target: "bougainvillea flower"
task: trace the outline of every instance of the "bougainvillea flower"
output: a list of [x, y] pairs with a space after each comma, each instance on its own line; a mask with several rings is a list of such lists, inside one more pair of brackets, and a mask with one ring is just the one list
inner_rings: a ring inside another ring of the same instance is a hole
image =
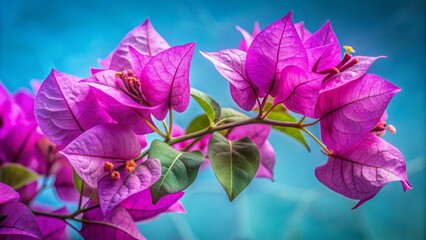
[[132, 30], [123, 38], [117, 47], [107, 58], [103, 60], [99, 60], [99, 62], [104, 69], [108, 69], [112, 70], [121, 71], [129, 69], [132, 69], [132, 65], [129, 59], [129, 48], [130, 46], [136, 49], [144, 55], [153, 56], [166, 49], [170, 48], [170, 46], [154, 28], [148, 18], [143, 23]]
[[152, 199], [151, 194], [149, 188], [136, 194], [128, 198], [119, 204], [127, 210], [132, 217], [134, 221], [142, 221], [154, 218], [155, 217], [162, 213], [169, 212], [186, 212], [181, 203], [178, 201], [184, 194], [183, 192], [179, 192], [167, 195], [159, 199], [159, 200], [156, 204], [152, 204]]
[[251, 125], [241, 126], [233, 128], [227, 136], [230, 141], [241, 139], [241, 138], [248, 137], [255, 143], [258, 148], [260, 156], [260, 163], [259, 168], [255, 177], [266, 178], [273, 180], [273, 171], [275, 164], [275, 154], [273, 149], [271, 145], [267, 139], [271, 130], [271, 126], [267, 125], [257, 124], [253, 124]]
[[321, 72], [328, 69], [332, 68], [338, 65], [340, 61], [341, 56], [341, 52], [339, 43], [337, 38], [333, 30], [329, 21], [327, 21], [319, 30], [306, 39], [303, 44], [307, 50], [307, 53], [309, 61], [309, 69], [315, 72]]
[[6, 185], [0, 182], [0, 239], [42, 239], [43, 237], [41, 232], [37, 224], [36, 218], [28, 207], [22, 203], [18, 202], [19, 196], [13, 189]]
[[104, 176], [98, 183], [98, 191], [101, 208], [106, 215], [116, 206], [125, 199], [152, 186], [156, 182], [158, 181], [161, 175], [161, 162], [157, 159], [149, 159], [130, 170], [127, 166], [123, 169], [118, 171], [120, 178], [116, 179], [108, 175]]
[[228, 49], [217, 52], [201, 52], [202, 55], [212, 62], [221, 75], [228, 80], [230, 85], [231, 95], [235, 102], [243, 109], [247, 111], [252, 110], [256, 103], [258, 95], [258, 89], [250, 79], [247, 73], [246, 66], [246, 57], [247, 53], [241, 50], [235, 49]]
[[360, 141], [366, 134], [370, 132], [382, 116], [387, 106], [392, 98], [401, 89], [391, 83], [373, 74], [366, 74], [360, 78], [350, 82], [338, 88], [320, 94], [314, 114], [320, 118], [321, 132], [322, 139], [329, 148], [335, 151], [345, 149]]
[[247, 52], [247, 51], [251, 44], [253, 40], [257, 35], [260, 31], [260, 27], [258, 22], [255, 22], [252, 34], [248, 33], [247, 31], [243, 29], [239, 26], [236, 26], [236, 29], [242, 34], [243, 38], [240, 43], [238, 47], [240, 50]]
[[105, 110], [115, 121], [121, 125], [129, 127], [137, 134], [144, 134], [153, 132], [153, 129], [148, 125], [154, 125], [151, 118], [151, 113], [154, 108], [147, 103], [140, 85], [140, 81], [135, 76], [131, 70], [127, 70], [120, 72], [109, 70], [98, 72], [85, 79], [80, 82], [90, 85], [99, 101]]
[[159, 53], [150, 59], [144, 67], [140, 76], [141, 82], [141, 87], [144, 91], [144, 95], [148, 103], [152, 106], [160, 106], [153, 110], [153, 115], [159, 120], [164, 119], [169, 109], [172, 109], [178, 112], [183, 112], [188, 107], [190, 99], [189, 72], [191, 62], [195, 47], [195, 43], [189, 43], [184, 45], [172, 47]]
[[88, 130], [81, 135], [64, 148], [61, 152], [69, 161], [80, 177], [90, 186], [95, 188], [97, 187], [97, 183], [103, 176], [112, 174], [108, 171], [104, 171], [104, 167], [107, 161], [114, 165], [113, 168], [124, 165], [126, 161], [136, 158], [140, 154], [141, 150], [140, 144], [135, 134], [130, 129], [114, 124], [102, 124]]
[[141, 146], [137, 137], [130, 129], [114, 124], [101, 124], [85, 132], [64, 148], [61, 152], [69, 161], [81, 178], [90, 186], [94, 188], [98, 187], [100, 201], [101, 207], [104, 213], [111, 211], [116, 205], [126, 198], [149, 187], [157, 181], [161, 175], [161, 165], [158, 159], [148, 159], [140, 164], [136, 164], [135, 160], [141, 152]]
[[298, 34], [292, 19], [292, 11], [285, 16], [262, 30], [254, 39], [249, 49], [248, 49], [246, 61], [247, 61], [246, 68], [250, 78], [259, 89], [259, 96], [262, 97], [269, 94], [275, 98], [277, 91], [277, 80], [281, 78], [281, 73], [284, 67], [291, 65], [297, 66], [303, 69], [308, 69], [308, 60], [305, 48]]
[[88, 211], [83, 214], [83, 219], [89, 221], [82, 224], [82, 227], [80, 233], [83, 238], [87, 240], [108, 239], [121, 239], [125, 240], [136, 239], [145, 239], [141, 234], [135, 224], [130, 214], [122, 207], [118, 206], [111, 211], [111, 213], [105, 216], [99, 207]]
[[40, 128], [44, 135], [53, 143], [60, 146], [65, 146], [78, 136], [88, 129], [101, 123], [111, 122], [111, 118], [104, 111], [98, 103], [94, 94], [90, 91], [90, 87], [86, 84], [80, 83], [77, 77], [53, 70], [43, 83], [38, 92], [35, 99], [35, 115]]
[[[67, 226], [64, 220], [56, 218], [45, 216], [44, 216], [38, 215], [40, 216], [36, 216], [37, 222], [43, 236], [43, 240], [48, 240], [67, 239], [66, 234], [66, 228]], [[59, 209], [52, 211], [47, 207], [36, 205], [36, 206], [32, 208], [43, 212], [50, 212], [54, 214], [65, 215], [69, 214], [67, 208], [63, 207]]]
[[29, 183], [24, 186], [17, 189], [16, 190], [20, 196], [19, 201], [25, 204], [27, 204], [31, 202], [37, 194], [38, 185], [38, 181], [36, 180], [34, 181]]
[[354, 208], [359, 206], [376, 195], [381, 188], [388, 183], [394, 181], [400, 181], [404, 191], [411, 189], [406, 173], [406, 165], [403, 156], [399, 150], [382, 139], [372, 134], [368, 134], [363, 140], [347, 149], [337, 151], [330, 155], [326, 164], [316, 168], [315, 173], [319, 181], [331, 189], [347, 197], [360, 200]]

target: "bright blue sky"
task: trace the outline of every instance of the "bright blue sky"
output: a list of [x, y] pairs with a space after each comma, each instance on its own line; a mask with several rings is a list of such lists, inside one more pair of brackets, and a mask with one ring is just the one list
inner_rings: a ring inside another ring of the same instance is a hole
[[[142, 232], [151, 239], [175, 238], [224, 239], [268, 239], [300, 237], [304, 238], [353, 239], [425, 239], [425, 130], [425, 32], [425, 1], [314, 1], [199, 1], [131, 1], [126, 5], [121, 1], [12, 1], [0, 0], [0, 78], [9, 89], [14, 90], [22, 86], [28, 87], [28, 80], [45, 78], [52, 68], [82, 77], [87, 75], [90, 67], [96, 67], [98, 58], [105, 57], [128, 31], [149, 17], [155, 27], [172, 46], [193, 41], [197, 42], [197, 50], [213, 51], [237, 46], [241, 36], [235, 29], [236, 24], [251, 30], [254, 21], [258, 20], [263, 28], [293, 9], [295, 21], [304, 20], [308, 28], [313, 31], [319, 28], [326, 20], [330, 19], [341, 44], [353, 46], [359, 55], [387, 55], [387, 59], [380, 60], [370, 69], [404, 89], [392, 101], [389, 108], [389, 122], [397, 126], [398, 134], [392, 135], [388, 134], [385, 138], [400, 149], [408, 161], [409, 177], [415, 189], [404, 194], [399, 183], [393, 183], [383, 189], [374, 199], [358, 210], [349, 210], [356, 203], [328, 190], [315, 179], [314, 168], [326, 160], [317, 147], [311, 140], [312, 153], [308, 153], [297, 143], [277, 133], [273, 133], [271, 141], [277, 153], [276, 183], [258, 179], [233, 204], [227, 201], [226, 196], [210, 170], [201, 173], [197, 184], [190, 188], [183, 200], [187, 207], [189, 214], [163, 216], [153, 222], [141, 226]], [[236, 107], [229, 95], [227, 83], [200, 54], [196, 54], [192, 63], [191, 76], [192, 86], [208, 93], [218, 100], [222, 106]], [[178, 115], [177, 122], [184, 126], [189, 118], [201, 112], [193, 103], [186, 114]]]

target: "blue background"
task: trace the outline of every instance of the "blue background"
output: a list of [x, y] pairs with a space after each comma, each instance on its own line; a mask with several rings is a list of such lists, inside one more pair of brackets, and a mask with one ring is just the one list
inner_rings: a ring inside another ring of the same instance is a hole
[[[0, 0], [1, 35], [0, 40], [0, 78], [8, 88], [14, 91], [20, 87], [28, 87], [30, 79], [44, 79], [52, 68], [82, 77], [87, 76], [91, 67], [97, 67], [97, 59], [105, 57], [128, 31], [150, 17], [154, 26], [171, 45], [177, 45], [193, 41], [197, 42], [197, 50], [214, 51], [237, 46], [241, 36], [235, 29], [236, 24], [250, 31], [254, 21], [258, 20], [263, 28], [293, 9], [295, 22], [304, 20], [308, 29], [313, 32], [329, 19], [342, 45], [352, 45], [359, 55], [385, 55], [389, 58], [376, 62], [371, 70], [398, 85], [403, 89], [392, 101], [388, 110], [389, 122], [396, 126], [398, 131], [397, 135], [387, 134], [385, 138], [401, 150], [407, 161], [409, 177], [414, 189], [404, 194], [399, 183], [390, 183], [373, 199], [355, 211], [349, 209], [356, 203], [333, 192], [317, 182], [313, 173], [315, 168], [326, 160], [315, 143], [308, 139], [313, 150], [310, 154], [298, 143], [278, 133], [271, 134], [271, 141], [277, 153], [277, 160], [275, 172], [276, 181], [256, 180], [234, 202], [229, 203], [225, 193], [214, 177], [211, 169], [204, 170], [182, 199], [189, 213], [163, 215], [154, 221], [140, 224], [141, 232], [150, 239], [356, 239], [426, 239], [425, 226], [425, 189], [425, 53], [425, 1], [373, 1], [369, 0], [347, 1], [189, 1], [59, 1], [54, 0], [32, 1], [17, 1]], [[192, 61], [191, 78], [192, 86], [208, 93], [225, 106], [237, 107], [230, 98], [227, 81], [219, 75], [211, 64], [197, 53]], [[186, 114], [177, 115], [176, 121], [185, 127], [188, 119], [202, 111], [192, 102]], [[55, 196], [47, 192], [41, 200], [47, 202], [55, 202]], [[313, 131], [318, 134], [318, 128], [314, 126]]]

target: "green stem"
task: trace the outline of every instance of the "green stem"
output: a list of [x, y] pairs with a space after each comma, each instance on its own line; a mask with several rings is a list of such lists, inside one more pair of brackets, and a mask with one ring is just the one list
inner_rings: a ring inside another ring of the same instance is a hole
[[314, 140], [323, 148], [327, 155], [331, 155], [332, 153], [319, 139], [308, 130], [306, 128], [302, 127], [301, 130], [308, 134], [313, 140]]
[[169, 130], [167, 135], [167, 139], [170, 139], [171, 137], [173, 125], [173, 114], [172, 114], [173, 112], [171, 106], [169, 108], [169, 126], [168, 130]]
[[78, 209], [82, 208], [81, 207], [83, 195], [84, 187], [84, 181], [81, 181], [80, 192], [79, 200], [78, 205]]
[[162, 123], [167, 135], [168, 135], [170, 131], [169, 130], [169, 129], [165, 120], [163, 120]]

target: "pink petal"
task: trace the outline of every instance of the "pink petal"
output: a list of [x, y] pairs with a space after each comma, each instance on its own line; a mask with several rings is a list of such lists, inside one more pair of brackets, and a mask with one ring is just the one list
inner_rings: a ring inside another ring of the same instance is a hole
[[240, 27], [241, 26], [236, 26], [236, 29], [242, 34], [243, 38], [240, 43], [238, 49], [239, 49], [246, 52], [251, 44], [254, 38], [252, 35], [245, 30]]
[[271, 145], [267, 140], [268, 137], [271, 130], [271, 126], [267, 125], [257, 124], [252, 124], [233, 128], [227, 137], [231, 141], [240, 139], [245, 137], [249, 137], [257, 146], [260, 154], [260, 165], [256, 175], [256, 177], [273, 179], [273, 171], [275, 163], [275, 154], [273, 149]]
[[8, 239], [8, 237], [15, 239], [22, 239], [26, 240], [33, 239], [42, 239], [43, 237], [37, 224], [36, 217], [32, 213], [30, 209], [25, 205], [19, 202], [9, 202], [4, 204], [0, 205], [0, 216], [6, 216], [6, 218], [0, 221], [0, 237]]
[[110, 117], [104, 112], [98, 104], [95, 97], [90, 91], [89, 86], [78, 82], [79, 78], [53, 70], [43, 83], [38, 92], [35, 99], [35, 115], [40, 128], [46, 137], [55, 144], [61, 146], [65, 146], [86, 130], [98, 124], [110, 121]]
[[271, 96], [275, 96], [277, 92], [276, 80], [280, 79], [282, 70], [285, 67], [289, 65], [296, 65], [303, 69], [308, 69], [308, 61], [305, 49], [293, 23], [292, 18], [292, 11], [289, 14], [262, 30], [254, 39], [247, 53], [247, 71], [250, 78], [260, 91], [260, 97], [270, 94]]
[[182, 197], [184, 193], [180, 192], [167, 195], [159, 199], [159, 201], [153, 206], [152, 201], [150, 190], [148, 189], [136, 194], [130, 197], [123, 201], [120, 205], [126, 209], [132, 217], [134, 221], [143, 221], [157, 216], [162, 213], [167, 212], [182, 212], [183, 206], [177, 201]]
[[104, 214], [108, 214], [111, 210], [121, 202], [132, 195], [144, 190], [148, 188], [156, 182], [160, 178], [161, 174], [161, 162], [157, 159], [148, 159], [138, 166], [133, 173], [130, 173], [124, 169], [119, 171], [120, 173], [120, 179], [114, 181], [109, 174], [105, 176], [98, 182], [98, 189], [100, 201], [101, 208]]
[[294, 112], [301, 114], [314, 119], [315, 115], [314, 112], [319, 93], [324, 76], [319, 74], [314, 73], [310, 71], [304, 70], [296, 66], [287, 66], [283, 70], [279, 84], [280, 87], [277, 95], [274, 101], [275, 104], [282, 103], [289, 109]]
[[81, 135], [64, 148], [61, 152], [69, 161], [82, 179], [90, 186], [96, 188], [99, 180], [108, 173], [105, 172], [103, 168], [106, 162], [110, 162], [117, 166], [124, 164], [126, 160], [129, 160], [137, 157], [141, 150], [140, 144], [135, 134], [130, 129], [114, 124], [102, 124], [88, 130]]
[[8, 202], [14, 202], [19, 200], [19, 194], [9, 186], [5, 184], [0, 182], [0, 205], [2, 205]]
[[140, 77], [145, 66], [149, 61], [149, 60], [153, 57], [149, 55], [145, 55], [139, 52], [138, 50], [131, 46], [129, 46], [129, 54], [130, 52], [129, 58], [132, 68], [131, 68], [138, 78], [139, 77]]
[[170, 48], [156, 55], [148, 62], [143, 70], [141, 78], [141, 85], [146, 99], [151, 106], [160, 106], [159, 108], [154, 110], [153, 115], [159, 120], [164, 119], [167, 114], [169, 107], [178, 112], [183, 112], [189, 104], [190, 97], [189, 76], [190, 62], [191, 62], [195, 46], [195, 42]]
[[321, 132], [322, 139], [329, 148], [335, 151], [347, 148], [361, 140], [364, 136], [370, 132], [381, 117], [391, 99], [396, 93], [400, 91], [400, 88], [377, 76], [372, 74], [367, 74], [356, 80], [350, 82], [338, 88], [320, 94], [316, 108], [315, 115], [320, 118]]
[[17, 103], [23, 112], [25, 116], [25, 119], [29, 121], [35, 121], [34, 110], [34, 97], [29, 91], [25, 90], [21, 90], [14, 94], [14, 99], [15, 103]]
[[92, 210], [85, 212], [82, 218], [92, 222], [90, 223], [83, 223], [82, 227], [80, 232], [83, 238], [87, 240], [108, 239], [121, 239], [125, 240], [136, 239], [145, 239], [141, 234], [135, 224], [132, 218], [128, 212], [122, 207], [118, 206], [111, 211], [111, 213], [106, 216], [104, 216], [100, 208], [96, 208]]
[[359, 78], [366, 73], [369, 68], [374, 62], [376, 60], [380, 58], [384, 58], [383, 56], [375, 57], [371, 57], [357, 56], [353, 58], [358, 58], [359, 62], [350, 67], [342, 72], [338, 74], [337, 74], [330, 78], [325, 80], [324, 81], [321, 91], [322, 92], [337, 88], [349, 82]]
[[202, 55], [212, 62], [221, 75], [225, 77], [230, 83], [231, 95], [235, 102], [243, 109], [247, 111], [252, 110], [256, 103], [258, 89], [249, 78], [247, 74], [246, 67], [246, 52], [236, 49], [227, 49], [217, 52], [201, 52]]
[[[320, 29], [309, 37], [304, 43], [307, 50], [308, 48], [308, 53], [310, 69], [313, 67], [315, 72], [320, 72], [336, 66], [340, 62], [341, 54], [340, 46], [337, 37], [336, 37], [329, 21], [327, 21]], [[314, 53], [311, 51], [319, 51], [323, 54]]]
[[404, 191], [411, 189], [406, 173], [406, 165], [403, 156], [399, 150], [382, 139], [372, 134], [368, 134], [363, 140], [347, 149], [333, 153], [328, 159], [327, 163], [315, 169], [315, 173], [319, 181], [331, 189], [347, 197], [360, 200], [356, 207], [375, 196], [382, 187], [388, 183], [394, 181], [401, 181]]
[[121, 41], [115, 50], [104, 60], [100, 60], [99, 62], [105, 69], [109, 69], [113, 70], [120, 71], [133, 68], [129, 59], [129, 45], [136, 49], [141, 53], [145, 55], [153, 56], [166, 49], [170, 48], [170, 46], [154, 28], [148, 18], [144, 23], [130, 31]]

